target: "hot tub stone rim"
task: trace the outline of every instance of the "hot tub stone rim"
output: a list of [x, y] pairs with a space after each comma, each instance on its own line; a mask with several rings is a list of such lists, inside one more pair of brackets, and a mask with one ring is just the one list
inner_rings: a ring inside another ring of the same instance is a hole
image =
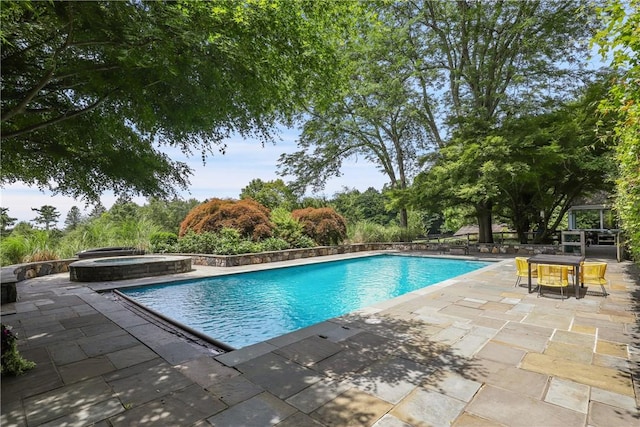
[[[191, 257], [160, 255], [155, 254], [150, 256], [133, 256], [120, 257], [129, 259], [133, 258], [140, 259], [141, 262], [119, 264], [114, 261], [114, 257], [93, 258], [76, 261], [68, 265], [70, 281], [79, 282], [91, 282], [123, 280], [188, 272], [192, 270], [192, 261]], [[99, 260], [108, 260], [110, 262], [100, 263]], [[158, 267], [166, 266], [166, 268], [158, 268]]]
[[123, 246], [119, 247], [104, 247], [87, 249], [79, 252], [76, 254], [79, 259], [89, 259], [109, 257], [130, 256], [134, 256], [145, 255], [145, 250], [134, 247], [128, 247]]
[[125, 258], [130, 259], [132, 258], [144, 260], [146, 259], [149, 260], [155, 258], [161, 258], [168, 261], [174, 260], [176, 261], [180, 260], [191, 259], [192, 258], [188, 256], [174, 255], [152, 254], [148, 254], [146, 255], [133, 255], [117, 256], [115, 257], [111, 256], [107, 257], [93, 258], [81, 259], [73, 262], [69, 264], [69, 267], [74, 266], [83, 266], [86, 264], [92, 264], [96, 262], [102, 260], [109, 261], [111, 264], [99, 264], [102, 265], [113, 265], [118, 258]]

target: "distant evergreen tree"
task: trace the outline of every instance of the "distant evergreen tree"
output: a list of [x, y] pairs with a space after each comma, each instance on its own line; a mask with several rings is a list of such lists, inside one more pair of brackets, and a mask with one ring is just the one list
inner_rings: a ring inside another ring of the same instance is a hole
[[89, 215], [89, 219], [95, 219], [101, 217], [101, 215], [107, 211], [103, 204], [99, 201], [94, 207], [90, 213]]
[[72, 206], [67, 215], [64, 223], [66, 230], [73, 230], [83, 221], [82, 215], [80, 209], [76, 206]]
[[130, 197], [126, 196], [120, 196], [115, 202], [108, 212], [112, 219], [118, 222], [122, 222], [137, 218], [138, 216], [139, 207], [136, 203], [132, 202]]
[[48, 205], [44, 205], [39, 208], [30, 209], [38, 214], [33, 220], [36, 224], [43, 225], [46, 230], [50, 230], [57, 222], [60, 214], [54, 206]]
[[13, 226], [17, 220], [17, 218], [15, 218], [9, 217], [8, 212], [8, 208], [0, 207], [0, 232], [4, 233], [9, 228]]

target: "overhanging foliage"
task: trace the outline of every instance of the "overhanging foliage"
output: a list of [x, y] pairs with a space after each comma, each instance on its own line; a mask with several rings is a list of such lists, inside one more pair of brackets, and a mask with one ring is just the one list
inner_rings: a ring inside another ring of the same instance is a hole
[[0, 184], [9, 184], [19, 181], [63, 194], [97, 200], [104, 190], [164, 197], [187, 185], [190, 170], [185, 163], [173, 160], [164, 153], [164, 146], [176, 147], [188, 154], [208, 155], [224, 149], [223, 139], [233, 133], [257, 136], [266, 142], [274, 135], [274, 124], [290, 122], [309, 96], [331, 88], [331, 76], [337, 65], [334, 53], [338, 33], [345, 32], [357, 3], [320, 3], [295, 0], [256, 2], [241, 0], [215, 2], [103, 1], [81, 2], [4, 1], [0, 10], [2, 53], [2, 164]]

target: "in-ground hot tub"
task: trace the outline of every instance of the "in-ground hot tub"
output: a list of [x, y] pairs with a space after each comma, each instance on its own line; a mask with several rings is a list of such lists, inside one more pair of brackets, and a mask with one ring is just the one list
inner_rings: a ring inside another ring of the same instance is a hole
[[138, 256], [118, 257], [96, 258], [81, 260], [69, 264], [70, 280], [81, 282], [111, 281], [180, 273], [191, 271], [191, 257], [175, 256], [153, 255], [151, 256]]
[[88, 249], [77, 253], [77, 255], [80, 259], [93, 258], [114, 257], [119, 256], [142, 255], [146, 254], [144, 250], [133, 247], [104, 247], [102, 248], [98, 248]]

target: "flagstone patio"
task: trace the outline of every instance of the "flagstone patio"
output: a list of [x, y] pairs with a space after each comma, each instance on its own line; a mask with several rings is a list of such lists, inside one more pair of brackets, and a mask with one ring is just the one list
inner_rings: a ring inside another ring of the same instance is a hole
[[[2, 321], [19, 333], [21, 355], [37, 363], [37, 367], [21, 376], [2, 378], [1, 426], [339, 426], [374, 425], [380, 427], [407, 426], [640, 426], [640, 324], [640, 279], [636, 265], [609, 260], [607, 298], [598, 294], [599, 289], [582, 289], [582, 297], [561, 300], [548, 291], [541, 297], [515, 286], [515, 260], [497, 257], [491, 266], [347, 315], [245, 348], [226, 353], [127, 305], [107, 290], [115, 283], [71, 283], [68, 273], [35, 278], [18, 284], [19, 302], [2, 305]], [[263, 265], [227, 268], [204, 267], [172, 277], [191, 278], [310, 262], [303, 260]], [[159, 282], [167, 277], [119, 281], [118, 286]]]

